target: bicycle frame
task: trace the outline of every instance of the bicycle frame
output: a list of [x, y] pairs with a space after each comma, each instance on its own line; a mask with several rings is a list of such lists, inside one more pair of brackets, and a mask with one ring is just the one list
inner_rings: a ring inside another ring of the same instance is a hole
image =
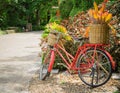
[[[95, 51], [97, 47], [98, 48], [105, 51], [106, 55], [107, 54], [112, 65], [112, 68], [115, 69], [115, 63], [112, 58], [110, 54], [106, 51], [104, 49], [105, 46], [109, 46], [108, 45], [100, 44], [84, 44], [84, 45], [79, 47], [75, 55], [76, 56], [73, 56], [69, 53], [63, 48], [58, 44], [55, 44], [53, 47], [52, 51], [51, 49], [51, 56], [50, 65], [48, 69], [48, 72], [52, 72], [51, 71], [54, 63], [55, 57], [56, 52], [62, 59], [66, 65], [67, 69], [75, 71], [78, 71], [78, 69], [81, 69], [76, 67], [76, 63], [78, 59], [78, 58], [80, 55], [85, 53], [87, 49], [88, 50], [90, 48], [94, 48]], [[66, 56], [67, 57], [69, 61], [68, 62], [59, 50], [63, 51]], [[70, 57], [71, 60], [69, 60]], [[95, 53], [94, 54], [95, 56]]]

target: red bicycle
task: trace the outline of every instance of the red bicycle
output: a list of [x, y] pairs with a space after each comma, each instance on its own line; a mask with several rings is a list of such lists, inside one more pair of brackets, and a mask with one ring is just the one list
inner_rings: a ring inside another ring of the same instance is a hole
[[[78, 49], [75, 56], [73, 56], [69, 53], [61, 46], [58, 44], [59, 38], [59, 36], [58, 35], [57, 42], [53, 45], [55, 46], [49, 46], [49, 49], [45, 57], [44, 61], [41, 65], [40, 72], [40, 79], [45, 81], [46, 77], [49, 77], [55, 61], [55, 55], [57, 54], [61, 57], [65, 64], [69, 72], [79, 73], [78, 74], [79, 78], [86, 84], [92, 87], [97, 87], [102, 85], [106, 83], [110, 78], [112, 74], [112, 69], [115, 69], [115, 63], [112, 58], [110, 54], [105, 50], [105, 47], [109, 45], [101, 44], [84, 44], [78, 48]], [[66, 59], [60, 51], [61, 50], [66, 55], [67, 59]], [[81, 42], [85, 39], [84, 38], [80, 38]], [[45, 72], [44, 69], [47, 69]]]

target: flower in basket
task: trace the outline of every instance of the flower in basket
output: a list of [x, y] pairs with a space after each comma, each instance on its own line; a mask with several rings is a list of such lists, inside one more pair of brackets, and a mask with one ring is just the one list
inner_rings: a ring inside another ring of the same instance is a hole
[[55, 22], [51, 24], [50, 23], [50, 28], [52, 32], [54, 30], [65, 34], [67, 33], [67, 29], [63, 26], [55, 23]]
[[108, 23], [111, 19], [112, 18], [112, 14], [110, 13], [106, 10], [105, 11], [106, 5], [106, 4], [108, 0], [104, 0], [103, 4], [102, 2], [102, 7], [99, 9], [95, 1], [94, 3], [93, 6], [94, 4], [94, 9], [90, 9], [88, 12], [93, 22], [93, 23], [97, 24], [96, 23], [100, 24], [104, 23]]
[[[110, 12], [105, 9], [106, 8], [106, 4], [108, 1], [109, 0], [104, 0], [101, 7], [98, 7], [97, 3], [95, 2], [93, 3], [94, 7], [94, 9], [90, 9], [88, 12], [89, 15], [91, 19], [91, 23], [94, 24], [105, 24], [109, 26], [112, 30], [112, 33], [115, 34], [116, 34], [116, 31], [115, 30], [109, 23], [112, 18], [112, 14], [110, 13], [108, 13]], [[84, 32], [83, 37], [89, 37], [89, 35], [90, 27], [87, 27], [85, 33]]]
[[68, 36], [67, 29], [65, 27], [54, 22], [55, 23], [50, 23], [46, 25], [46, 28], [42, 36], [45, 38], [48, 36], [50, 32], [54, 31], [59, 32], [61, 32], [64, 39], [67, 40], [71, 40], [71, 36], [69, 34]]

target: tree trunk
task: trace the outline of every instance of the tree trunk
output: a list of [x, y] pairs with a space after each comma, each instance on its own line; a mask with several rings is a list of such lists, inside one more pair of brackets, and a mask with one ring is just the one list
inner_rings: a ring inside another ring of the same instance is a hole
[[47, 22], [49, 22], [50, 18], [50, 11], [48, 9], [47, 16]]
[[37, 9], [36, 14], [36, 23], [39, 27], [40, 23], [40, 16], [39, 11], [40, 13], [39, 9]]

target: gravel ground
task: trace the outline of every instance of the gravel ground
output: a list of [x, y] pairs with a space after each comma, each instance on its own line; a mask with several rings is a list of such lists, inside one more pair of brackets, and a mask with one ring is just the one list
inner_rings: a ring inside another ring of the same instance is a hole
[[120, 90], [120, 80], [114, 80], [112, 79], [108, 81], [105, 85], [95, 88], [91, 88], [83, 83], [79, 78], [78, 75], [73, 75], [67, 74], [64, 72], [61, 73], [52, 75], [47, 79], [49, 80], [44, 81], [40, 81], [38, 77], [38, 76], [37, 72], [36, 74], [33, 78], [30, 84], [29, 89], [30, 93], [120, 93], [119, 88]]

